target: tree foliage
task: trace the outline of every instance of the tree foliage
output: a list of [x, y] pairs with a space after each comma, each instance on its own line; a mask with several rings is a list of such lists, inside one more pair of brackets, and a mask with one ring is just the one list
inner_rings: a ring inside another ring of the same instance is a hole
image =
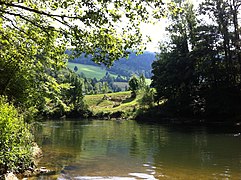
[[130, 90], [134, 92], [138, 90], [139, 88], [139, 80], [135, 75], [133, 76], [132, 77], [129, 81], [129, 86]]
[[129, 90], [133, 91], [132, 92], [132, 96], [135, 97], [136, 97], [136, 96], [139, 90], [140, 91], [145, 91], [149, 88], [146, 83], [144, 75], [142, 74], [139, 78], [134, 75], [131, 77], [128, 83], [129, 85]]
[[143, 89], [144, 91], [142, 92], [144, 92], [143, 96], [140, 101], [141, 106], [145, 107], [146, 106], [149, 108], [153, 108], [154, 106], [155, 99], [154, 101], [155, 94], [155, 90], [154, 89], [147, 86]]
[[[92, 55], [94, 61], [97, 63], [101, 62], [108, 66], [115, 60], [128, 54], [127, 49], [138, 49], [142, 43], [142, 36], [139, 29], [140, 21], [149, 21], [150, 12], [156, 16], [161, 15], [162, 2], [156, 0], [150, 1], [137, 1], [133, 2], [128, 0], [122, 1], [104, 1], [100, 0], [86, 1], [79, 0], [75, 1], [71, 0], [54, 1], [50, 0], [45, 1], [41, 0], [28, 1], [8, 0], [0, 0], [0, 86], [0, 94], [7, 96], [9, 100], [15, 100], [16, 105], [29, 109], [33, 109], [42, 111], [53, 109], [68, 109], [62, 94], [70, 88], [71, 82], [61, 81], [57, 78], [59, 70], [64, 67], [67, 60], [67, 56], [77, 56], [83, 53]], [[72, 49], [73, 54], [65, 55], [66, 49]], [[46, 104], [53, 105], [51, 109]], [[152, 9], [151, 6], [156, 7]]]
[[[73, 49], [71, 57], [77, 56], [83, 53], [91, 54], [96, 63], [102, 63], [108, 66], [115, 60], [128, 55], [127, 49], [143, 49], [142, 36], [139, 29], [140, 21], [149, 21], [149, 13], [153, 10], [153, 15], [158, 17], [163, 13], [161, 12], [162, 2], [158, 0], [145, 1], [115, 0], [108, 1], [98, 0], [92, 0], [88, 1], [80, 0], [0, 0], [0, 94], [7, 98], [0, 99], [0, 150], [0, 174], [5, 173], [7, 170], [12, 171], [20, 171], [29, 165], [30, 160], [28, 143], [30, 142], [29, 133], [23, 121], [23, 117], [19, 115], [14, 107], [20, 107], [21, 110], [40, 113], [46, 115], [55, 115], [78, 114], [87, 109], [83, 102], [82, 87], [82, 80], [74, 74], [63, 69], [68, 59], [65, 53], [67, 49]], [[106, 84], [104, 84], [103, 92], [108, 90]], [[14, 103], [15, 106], [8, 104], [10, 101]], [[156, 8], [150, 9], [151, 5]]]
[[[170, 33], [171, 40], [168, 46], [163, 45], [160, 47], [161, 53], [157, 56], [159, 60], [153, 63], [153, 86], [157, 89], [156, 97], [156, 101], [166, 100], [165, 106], [176, 115], [193, 116], [218, 116], [222, 117], [233, 116], [237, 116], [241, 109], [240, 103], [241, 98], [240, 73], [240, 66], [241, 68], [240, 57], [241, 53], [240, 48], [240, 34], [238, 21], [235, 19], [240, 15], [239, 10], [241, 4], [236, 1], [227, 1], [219, 0], [211, 1], [207, 0], [201, 4], [199, 14], [193, 9], [193, 5], [180, 1], [175, 3], [180, 7], [181, 11], [175, 14], [170, 14], [169, 18], [174, 22], [168, 29]], [[210, 19], [209, 24], [200, 17], [205, 17]]]
[[[46, 1], [38, 0], [34, 1], [0, 0], [0, 15], [3, 27], [8, 26], [15, 31], [27, 34], [29, 40], [35, 41], [35, 39], [32, 34], [35, 34], [44, 38], [49, 37], [53, 32], [58, 33], [58, 43], [68, 42], [68, 45], [76, 48], [75, 53], [79, 54], [81, 53], [92, 54], [95, 62], [102, 62], [105, 64], [110, 65], [115, 60], [126, 55], [125, 51], [128, 49], [139, 49], [142, 38], [139, 27], [140, 20], [148, 22], [150, 14], [157, 16], [163, 15], [162, 7], [163, 3], [157, 0], [145, 1], [138, 0], [133, 2], [128, 0], [121, 1], [117, 0], [108, 1], [98, 0], [85, 1], [79, 0]], [[30, 32], [26, 29], [22, 28], [27, 26], [30, 25], [35, 28], [35, 29]], [[119, 24], [124, 21], [127, 23], [122, 23], [122, 28]]]
[[0, 175], [2, 175], [8, 171], [17, 172], [17, 173], [22, 172], [27, 169], [33, 166], [33, 163], [31, 147], [33, 138], [26, 123], [24, 123], [23, 116], [19, 114], [15, 107], [11, 104], [8, 103], [6, 97], [0, 96], [0, 135], [1, 133], [0, 140]]

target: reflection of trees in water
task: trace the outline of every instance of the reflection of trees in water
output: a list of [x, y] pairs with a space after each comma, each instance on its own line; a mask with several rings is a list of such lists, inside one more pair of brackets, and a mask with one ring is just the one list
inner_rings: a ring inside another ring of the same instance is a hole
[[133, 156], [137, 156], [135, 155], [139, 154], [139, 150], [137, 137], [135, 133], [134, 132], [131, 138], [130, 147], [130, 155]]
[[[61, 123], [53, 122], [48, 122], [37, 129], [37, 139], [39, 143], [43, 148], [45, 156], [45, 162], [53, 165], [59, 167], [70, 164], [76, 164], [86, 170], [91, 167], [103, 171], [103, 167], [109, 168], [109, 172], [114, 172], [116, 168], [123, 169], [142, 167], [142, 164], [149, 162], [158, 167], [168, 168], [195, 169], [212, 169], [214, 164], [218, 164], [215, 168], [219, 169], [228, 166], [232, 169], [237, 170], [241, 169], [240, 160], [241, 149], [240, 138], [235, 137], [231, 134], [213, 134], [207, 133], [206, 128], [197, 128], [189, 127], [185, 130], [180, 130], [177, 128], [159, 125], [143, 124], [138, 124], [134, 121], [94, 121], [76, 122], [65, 121]], [[94, 163], [96, 167], [93, 167]]]

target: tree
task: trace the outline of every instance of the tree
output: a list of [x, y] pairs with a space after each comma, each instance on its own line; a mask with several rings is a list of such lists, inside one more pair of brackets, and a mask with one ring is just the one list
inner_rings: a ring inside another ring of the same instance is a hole
[[195, 46], [195, 42], [194, 38], [196, 25], [196, 21], [195, 14], [193, 9], [193, 5], [180, 1], [175, 4], [182, 10], [176, 13], [171, 13], [169, 17], [172, 22], [173, 22], [167, 29], [170, 33], [171, 40], [169, 44], [160, 45], [161, 53], [157, 55], [158, 61], [155, 61], [152, 66], [153, 68], [152, 86], [157, 90], [156, 97], [156, 101], [165, 100], [167, 105], [178, 114], [189, 114], [193, 111], [191, 105], [194, 100], [195, 93], [193, 94], [192, 88], [196, 78], [194, 74], [194, 62], [189, 53]]
[[103, 94], [108, 93], [109, 89], [108, 83], [106, 82], [104, 82], [102, 88], [102, 92]]
[[76, 65], [74, 68], [75, 73], [76, 72], [78, 71], [78, 67]]
[[[131, 49], [139, 49], [142, 38], [139, 27], [140, 20], [148, 21], [150, 13], [151, 13], [148, 7], [152, 7], [155, 16], [159, 16], [163, 14], [161, 8], [163, 7], [163, 3], [157, 0], [147, 1], [143, 1], [139, 0], [134, 2], [128, 0], [120, 1], [119, 0], [105, 1], [100, 0], [96, 1], [85, 1], [79, 0], [75, 1], [71, 0], [55, 1], [48, 0], [43, 2], [42, 0], [30, 1], [26, 1], [8, 0], [10, 1], [0, 0], [0, 15], [2, 27], [7, 26], [17, 32], [21, 32], [27, 35], [29, 40], [36, 41], [32, 34], [42, 32], [42, 37], [45, 38], [49, 36], [52, 32], [58, 33], [57, 43], [60, 44], [68, 42], [68, 46], [70, 45], [76, 48], [73, 55], [79, 55], [83, 53], [92, 54], [95, 62], [101, 62], [109, 66], [114, 60], [127, 55], [126, 50]], [[31, 32], [21, 27], [29, 25], [34, 26], [34, 30]], [[122, 27], [118, 28], [120, 25], [124, 17], [126, 22]]]
[[240, 52], [239, 45], [235, 44], [240, 32], [235, 30], [237, 24], [235, 19], [240, 12], [233, 10], [239, 8], [238, 4], [233, 1], [214, 0], [216, 1], [207, 0], [200, 6], [200, 15], [207, 16], [213, 20], [208, 23], [202, 19], [198, 21], [191, 5], [187, 3], [179, 2], [181, 9], [178, 13], [171, 14], [172, 24], [168, 29], [171, 39], [169, 45], [160, 46], [161, 52], [158, 56], [158, 61], [153, 62], [153, 71], [152, 84], [156, 89], [156, 101], [165, 100], [165, 104], [161, 105], [176, 115], [189, 116], [200, 116], [209, 117], [216, 116], [223, 117], [238, 116], [241, 109], [239, 102], [241, 101], [240, 71], [239, 54]]
[[83, 99], [84, 98], [82, 90], [83, 82], [84, 81], [75, 74], [76, 73], [71, 72], [67, 72], [65, 80], [64, 79], [65, 83], [69, 83], [70, 84], [70, 88], [63, 92], [63, 98], [66, 105], [70, 108], [68, 112], [65, 113], [72, 116], [82, 116], [88, 111]]
[[[85, 1], [79, 0], [75, 1], [71, 0], [55, 1], [48, 0], [44, 1], [40, 0], [32, 1], [4, 0], [0, 0], [0, 52], [1, 56], [0, 61], [0, 94], [7, 95], [9, 100], [14, 100], [15, 104], [26, 109], [32, 108], [41, 109], [45, 103], [50, 102], [57, 101], [62, 103], [59, 98], [61, 93], [64, 89], [69, 88], [68, 84], [61, 84], [56, 78], [57, 72], [66, 65], [66, 59], [85, 53], [87, 55], [92, 54], [93, 60], [97, 63], [103, 63], [107, 65], [112, 65], [113, 61], [121, 57], [129, 55], [128, 49], [137, 49], [141, 43], [142, 38], [139, 27], [140, 20], [148, 22], [149, 11], [146, 6], [162, 7], [162, 3], [156, 0], [145, 2], [147, 1], [132, 2], [128, 0], [122, 1], [117, 0], [109, 1]], [[121, 21], [126, 18], [127, 23], [120, 27]], [[65, 54], [67, 49], [70, 49], [72, 53]], [[88, 89], [92, 89], [89, 85]]]
[[147, 85], [146, 82], [146, 80], [144, 74], [141, 74], [140, 78], [139, 79], [139, 85], [140, 89], [145, 89]]
[[[202, 62], [206, 64], [208, 63], [210, 64], [207, 68], [206, 72], [204, 76], [206, 80], [205, 84], [206, 84], [204, 96], [206, 108], [205, 107], [206, 114], [213, 115], [217, 115], [224, 117], [235, 116], [239, 114], [241, 108], [239, 104], [241, 99], [240, 94], [241, 94], [240, 77], [241, 72], [240, 69], [241, 66], [240, 61], [240, 45], [236, 42], [240, 41], [240, 33], [237, 29], [238, 23], [236, 19], [240, 14], [240, 7], [241, 3], [237, 1], [230, 1], [216, 0], [210, 3], [210, 1], [206, 0], [202, 5], [202, 15], [206, 15], [214, 20], [213, 24], [206, 27], [210, 29], [215, 29], [215, 44], [212, 44], [212, 47], [208, 57], [212, 56], [214, 57]], [[209, 35], [209, 38], [214, 37], [214, 36]]]
[[132, 92], [132, 97], [136, 97], [137, 90], [139, 89], [139, 80], [138, 79], [134, 74], [129, 81], [128, 84], [129, 84], [129, 88]]
[[217, 25], [217, 33], [220, 37], [219, 38], [217, 49], [219, 54], [222, 54], [225, 63], [223, 64], [226, 70], [225, 75], [227, 83], [235, 84], [240, 77], [240, 70], [241, 64], [240, 53], [241, 55], [240, 48], [240, 42], [239, 44], [240, 38], [238, 29], [239, 23], [236, 18], [240, 15], [240, 9], [241, 3], [238, 1], [229, 0], [231, 1], [216, 0], [212, 2], [207, 0], [202, 3], [202, 14], [207, 14], [209, 18], [215, 19], [214, 20]]
[[145, 107], [146, 105], [149, 109], [150, 108], [154, 107], [154, 102], [155, 102], [154, 98], [155, 94], [155, 90], [147, 86], [146, 86], [144, 90], [144, 94], [142, 98], [141, 99], [141, 105]]
[[1, 48], [0, 50], [1, 54], [0, 65], [0, 94], [8, 96], [9, 100], [14, 100], [16, 105], [28, 108], [31, 107], [40, 107], [47, 92], [51, 89], [57, 90], [57, 85], [60, 89], [61, 85], [57, 84], [53, 71], [57, 70], [65, 66], [65, 62], [62, 60], [65, 58], [63, 46], [57, 45], [55, 41], [58, 35], [54, 32], [49, 32], [49, 36], [44, 36], [44, 32], [40, 29], [28, 24], [23, 25], [23, 23], [19, 21], [19, 29], [15, 29], [15, 27], [8, 24], [4, 24], [2, 19], [0, 20], [1, 24], [0, 29], [0, 44]]

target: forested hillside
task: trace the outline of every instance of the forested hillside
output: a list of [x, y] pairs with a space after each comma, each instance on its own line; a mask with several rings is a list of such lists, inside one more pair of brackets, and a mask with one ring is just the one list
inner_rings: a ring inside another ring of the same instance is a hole
[[[155, 53], [147, 51], [146, 50], [143, 54], [137, 55], [134, 53], [130, 53], [129, 58], [122, 58], [117, 61], [114, 62], [113, 66], [112, 66], [109, 68], [108, 69], [109, 72], [119, 75], [129, 77], [133, 74], [139, 75], [144, 74], [146, 78], [150, 78], [152, 76], [151, 69], [152, 69], [151, 66], [152, 63], [155, 59]], [[101, 66], [106, 67], [102, 64], [97, 64], [92, 61], [92, 57], [91, 55], [87, 56], [84, 54], [83, 54], [77, 58], [71, 59], [68, 61], [72, 62], [89, 65], [97, 66]], [[70, 51], [66, 52], [69, 53], [69, 52]]]

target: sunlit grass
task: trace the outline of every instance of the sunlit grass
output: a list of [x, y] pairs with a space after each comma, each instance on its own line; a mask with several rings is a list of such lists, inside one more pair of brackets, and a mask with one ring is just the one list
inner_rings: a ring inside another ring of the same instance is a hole
[[[115, 78], [118, 76], [112, 73], [111, 73], [105, 69], [100, 66], [87, 65], [83, 64], [68, 62], [68, 65], [67, 65], [70, 69], [74, 71], [74, 67], [77, 66], [78, 68], [77, 74], [84, 73], [87, 78], [95, 78], [99, 80], [100, 79], [106, 75], [106, 71], [107, 72], [111, 75], [110, 76]], [[114, 82], [114, 84], [115, 84], [122, 89], [124, 89], [127, 85], [128, 87], [128, 82]], [[147, 86], [151, 84], [151, 79], [146, 79]], [[125, 78], [122, 76], [121, 76], [121, 77]]]
[[[122, 112], [131, 111], [139, 106], [139, 100], [141, 99], [142, 95], [143, 94], [138, 94], [136, 98], [131, 98], [131, 91], [126, 91], [124, 92], [111, 93], [104, 95], [106, 94], [90, 95], [86, 95], [84, 99], [90, 110], [94, 112], [94, 114], [102, 112], [107, 113], [105, 112], [109, 112], [111, 113], [120, 111]], [[108, 98], [107, 99], [103, 97], [105, 96]]]
[[[76, 73], [78, 74], [83, 73], [84, 73], [84, 75], [88, 78], [95, 78], [99, 80], [100, 79], [105, 76], [107, 71], [103, 68], [99, 66], [95, 66], [89, 65], [80, 64], [76, 63], [68, 62], [68, 66], [70, 69], [74, 71], [74, 67], [77, 66], [78, 70]], [[111, 76], [116, 78], [118, 76], [110, 73], [109, 73]]]

